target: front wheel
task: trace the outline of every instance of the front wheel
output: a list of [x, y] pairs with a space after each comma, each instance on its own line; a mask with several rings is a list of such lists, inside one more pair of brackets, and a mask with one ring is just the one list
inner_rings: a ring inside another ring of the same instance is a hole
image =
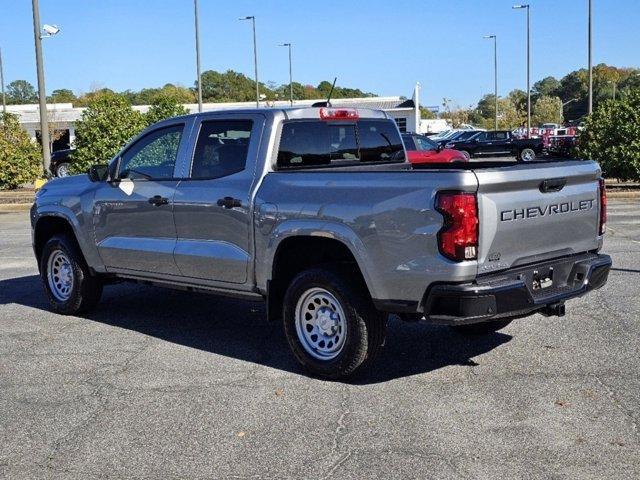
[[386, 317], [375, 309], [361, 280], [346, 269], [326, 267], [306, 270], [295, 277], [285, 294], [283, 319], [286, 338], [295, 357], [311, 373], [325, 378], [338, 379], [352, 375], [374, 359], [384, 342], [386, 326]]
[[61, 163], [56, 169], [56, 176], [61, 178], [62, 177], [66, 177], [71, 175], [70, 169], [70, 165], [67, 163]]
[[99, 279], [92, 275], [77, 245], [69, 236], [62, 234], [51, 237], [44, 246], [42, 253], [40, 266], [41, 272], [41, 278], [51, 306], [54, 311], [67, 315], [72, 315], [89, 311], [99, 302], [102, 292], [102, 283]]

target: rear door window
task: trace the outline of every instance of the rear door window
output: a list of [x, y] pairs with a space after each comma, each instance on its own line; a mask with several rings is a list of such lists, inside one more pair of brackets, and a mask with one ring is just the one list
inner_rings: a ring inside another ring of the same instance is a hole
[[244, 170], [246, 162], [252, 126], [252, 120], [215, 120], [202, 122], [195, 149], [190, 176], [194, 179], [209, 179], [225, 177]]
[[354, 165], [352, 164], [404, 161], [404, 151], [402, 141], [396, 126], [391, 120], [360, 120], [356, 122], [329, 122], [313, 120], [290, 121], [283, 124], [277, 160], [277, 166], [281, 169], [325, 166]]

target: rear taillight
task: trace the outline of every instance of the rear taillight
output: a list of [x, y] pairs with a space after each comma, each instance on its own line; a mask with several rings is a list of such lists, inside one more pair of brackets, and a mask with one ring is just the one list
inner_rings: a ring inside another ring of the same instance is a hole
[[450, 192], [438, 193], [436, 204], [436, 208], [444, 217], [444, 224], [438, 235], [438, 241], [440, 252], [449, 259], [457, 261], [472, 260], [477, 258], [478, 240], [478, 212], [476, 195], [472, 193]]
[[599, 181], [600, 205], [599, 231], [599, 234], [602, 235], [606, 232], [607, 210], [607, 202], [605, 181], [601, 178]]
[[340, 109], [336, 108], [320, 108], [320, 119], [325, 120], [355, 120], [359, 119], [359, 113], [356, 109], [344, 108]]

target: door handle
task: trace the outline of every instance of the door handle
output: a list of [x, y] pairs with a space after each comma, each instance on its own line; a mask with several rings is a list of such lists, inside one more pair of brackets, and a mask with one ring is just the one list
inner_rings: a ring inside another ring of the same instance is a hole
[[156, 195], [148, 199], [148, 203], [153, 204], [151, 205], [159, 206], [168, 204], [168, 199], [159, 195]]
[[549, 179], [545, 180], [540, 184], [539, 188], [542, 193], [555, 192], [562, 190], [568, 180], [565, 178], [556, 178], [554, 179]]
[[236, 207], [242, 207], [241, 200], [230, 197], [225, 197], [217, 200], [217, 205], [225, 208], [230, 209]]

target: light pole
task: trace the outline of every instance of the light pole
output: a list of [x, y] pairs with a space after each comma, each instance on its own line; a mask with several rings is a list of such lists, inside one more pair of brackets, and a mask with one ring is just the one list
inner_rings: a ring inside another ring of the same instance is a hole
[[39, 5], [38, 0], [32, 0], [33, 22], [37, 73], [39, 100], [41, 138], [44, 175], [48, 175], [50, 164], [49, 135], [47, 118], [46, 95], [43, 61], [41, 39], [56, 35], [60, 30], [57, 26], [45, 24], [42, 29], [45, 33], [41, 35], [40, 26]]
[[591, 114], [593, 110], [593, 79], [592, 56], [592, 0], [589, 0], [588, 3], [588, 114]]
[[238, 19], [241, 20], [251, 20], [252, 22], [253, 35], [254, 53], [254, 70], [255, 74], [256, 94], [256, 107], [259, 108], [259, 103], [260, 97], [259, 90], [258, 75], [257, 52], [256, 30], [255, 23], [255, 16], [247, 16]]
[[198, 0], [194, 0], [194, 8], [195, 36], [196, 58], [197, 80], [198, 111], [202, 113], [202, 92], [201, 77], [200, 54], [199, 27], [199, 11]]
[[495, 117], [495, 127], [494, 125], [495, 130], [498, 130], [498, 91], [497, 68], [497, 35], [487, 35], [482, 38], [487, 39], [494, 39], [494, 83]]
[[511, 8], [516, 9], [526, 9], [527, 19], [527, 138], [530, 134], [531, 122], [531, 102], [530, 79], [530, 4], [522, 4], [520, 5], [515, 5]]
[[2, 100], [3, 115], [6, 115], [6, 101], [4, 83], [3, 67], [2, 58], [2, 53], [0, 48], [0, 84]]
[[290, 98], [290, 103], [292, 107], [293, 105], [293, 95], [292, 74], [292, 44], [290, 43], [282, 43], [284, 44], [279, 44], [279, 46], [284, 47], [288, 47], [289, 65], [289, 70]]

